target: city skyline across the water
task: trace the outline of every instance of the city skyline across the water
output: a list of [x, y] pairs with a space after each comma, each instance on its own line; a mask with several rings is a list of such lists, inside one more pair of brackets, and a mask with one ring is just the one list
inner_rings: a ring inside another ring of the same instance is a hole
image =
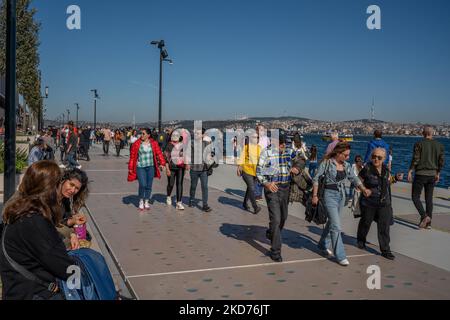
[[[98, 89], [97, 122], [118, 122], [132, 119], [134, 114], [137, 122], [155, 122], [158, 116], [158, 83], [159, 70], [158, 51], [149, 41], [164, 39], [173, 65], [163, 64], [163, 121], [182, 119], [201, 119], [205, 120], [232, 119], [242, 115], [268, 117], [295, 116], [326, 121], [370, 119], [373, 100], [375, 107], [374, 118], [391, 122], [439, 124], [450, 121], [450, 93], [447, 87], [450, 82], [450, 44], [447, 40], [450, 26], [447, 16], [450, 6], [448, 1], [434, 1], [432, 5], [425, 1], [344, 1], [237, 1], [215, 2], [200, 0], [180, 2], [132, 0], [126, 6], [114, 1], [50, 1], [34, 0], [31, 5], [38, 10], [36, 17], [41, 23], [40, 42], [42, 85], [50, 88], [49, 98], [45, 101], [47, 119], [53, 120], [70, 108], [74, 117], [76, 102], [80, 107], [79, 120], [93, 121], [93, 89]], [[77, 5], [80, 9], [81, 19], [80, 30], [68, 30], [66, 23], [69, 5]], [[381, 9], [381, 30], [369, 30], [366, 23], [370, 15], [367, 10], [374, 3]]]

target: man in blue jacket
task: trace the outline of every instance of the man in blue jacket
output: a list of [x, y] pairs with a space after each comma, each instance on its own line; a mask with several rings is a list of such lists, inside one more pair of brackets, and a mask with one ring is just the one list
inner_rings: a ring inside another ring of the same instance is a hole
[[[380, 130], [375, 130], [374, 133], [374, 139], [370, 141], [368, 145], [366, 154], [364, 159], [364, 163], [370, 163], [371, 161], [370, 156], [371, 158], [372, 151], [377, 148], [383, 148], [386, 150], [386, 154], [389, 154], [389, 146], [382, 138], [382, 131]], [[386, 157], [385, 162], [387, 166], [389, 162], [389, 157]]]

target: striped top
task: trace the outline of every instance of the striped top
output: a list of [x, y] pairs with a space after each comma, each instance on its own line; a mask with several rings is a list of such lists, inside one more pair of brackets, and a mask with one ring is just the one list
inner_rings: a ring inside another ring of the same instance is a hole
[[270, 182], [274, 182], [278, 184], [289, 184], [291, 180], [290, 172], [292, 165], [292, 160], [296, 157], [296, 152], [290, 148], [286, 148], [281, 154], [279, 150], [267, 148], [262, 151], [258, 161], [257, 172], [257, 177], [260, 183], [263, 184]]
[[138, 160], [137, 167], [142, 168], [153, 166], [154, 166], [153, 153], [152, 147], [150, 143], [148, 144], [141, 143], [138, 154]]

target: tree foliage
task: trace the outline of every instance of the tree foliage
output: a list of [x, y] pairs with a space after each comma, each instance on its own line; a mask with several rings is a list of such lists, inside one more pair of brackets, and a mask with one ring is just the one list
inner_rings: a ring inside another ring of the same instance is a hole
[[[17, 17], [17, 51], [16, 55], [17, 63], [17, 85], [18, 93], [22, 95], [26, 104], [30, 107], [31, 110], [36, 116], [42, 107], [42, 101], [40, 87], [39, 65], [40, 61], [38, 49], [39, 45], [39, 31], [42, 25], [34, 19], [36, 13], [36, 9], [30, 7], [32, 0], [17, 0], [17, 7], [16, 11]], [[0, 73], [5, 75], [6, 51], [6, 0], [1, 0], [0, 15]]]

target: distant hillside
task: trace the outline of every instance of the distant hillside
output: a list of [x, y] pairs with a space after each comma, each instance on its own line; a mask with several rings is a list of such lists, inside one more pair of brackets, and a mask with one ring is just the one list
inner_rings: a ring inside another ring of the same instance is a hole
[[311, 121], [311, 119], [299, 117], [291, 116], [286, 116], [282, 117], [253, 117], [248, 119], [248, 120], [259, 121], [273, 121], [277, 120], [279, 121], [288, 120], [307, 121]]
[[386, 121], [374, 119], [375, 120], [367, 119], [362, 119], [358, 120], [347, 120], [342, 122], [355, 122], [372, 123], [386, 123]]

